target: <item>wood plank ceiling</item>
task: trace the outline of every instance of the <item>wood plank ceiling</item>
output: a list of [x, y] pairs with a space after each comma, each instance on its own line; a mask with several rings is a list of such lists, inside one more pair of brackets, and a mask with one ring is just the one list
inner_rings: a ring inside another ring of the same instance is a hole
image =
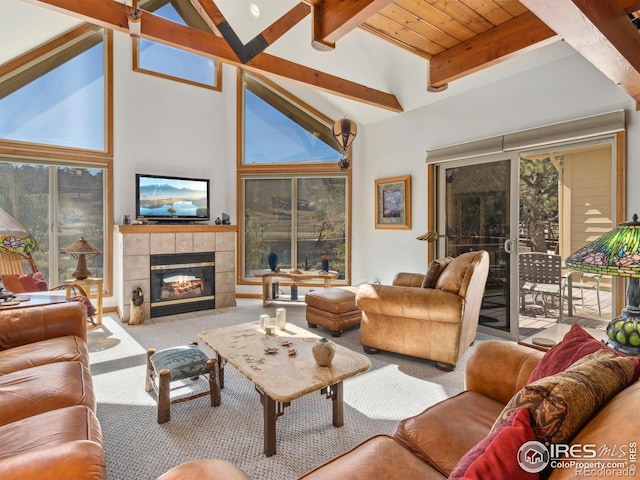
[[[430, 64], [424, 86], [430, 91], [441, 91], [451, 82], [509, 58], [519, 52], [542, 45], [548, 40], [559, 35], [639, 103], [640, 99], [640, 35], [633, 21], [640, 9], [640, 0], [304, 0], [246, 45], [242, 45], [213, 0], [171, 0], [176, 5], [189, 1], [213, 33], [180, 26], [147, 12], [143, 12], [142, 37], [210, 56], [245, 69], [279, 75], [348, 98], [394, 111], [403, 111], [393, 93], [380, 91], [267, 54], [264, 50], [310, 13], [312, 17], [312, 43], [317, 50], [340, 48], [339, 40], [357, 27], [425, 59]], [[89, 22], [126, 32], [127, 18], [122, 4], [111, 0], [39, 0], [34, 2], [64, 10]], [[144, 6], [160, 0], [139, 0], [134, 3], [144, 10]]]

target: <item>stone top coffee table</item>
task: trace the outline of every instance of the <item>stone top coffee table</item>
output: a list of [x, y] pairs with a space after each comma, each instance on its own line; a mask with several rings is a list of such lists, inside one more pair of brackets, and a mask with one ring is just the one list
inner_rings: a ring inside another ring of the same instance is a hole
[[[224, 388], [224, 364], [228, 362], [255, 384], [256, 389], [259, 393], [264, 413], [264, 452], [267, 457], [276, 453], [276, 418], [284, 414], [284, 407], [288, 407], [292, 400], [317, 390], [332, 400], [333, 414], [333, 425], [339, 427], [343, 425], [343, 380], [370, 369], [370, 360], [365, 356], [338, 345], [331, 366], [327, 367], [320, 367], [316, 365], [311, 349], [313, 344], [319, 337], [303, 329], [288, 323], [284, 331], [276, 330], [275, 336], [269, 336], [260, 328], [258, 321], [205, 331], [198, 335], [217, 355], [218, 380], [220, 388]], [[289, 355], [289, 349], [295, 349], [295, 354]], [[277, 349], [272, 353], [268, 353], [265, 349]], [[282, 344], [290, 341], [290, 345]]]

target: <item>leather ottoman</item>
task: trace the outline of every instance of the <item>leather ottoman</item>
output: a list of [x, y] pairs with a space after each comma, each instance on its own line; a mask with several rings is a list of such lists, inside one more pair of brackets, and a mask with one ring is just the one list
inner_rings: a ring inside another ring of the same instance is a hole
[[336, 337], [340, 336], [343, 330], [360, 325], [361, 317], [361, 311], [357, 306], [355, 302], [357, 287], [334, 287], [330, 288], [322, 289], [311, 291], [305, 295], [305, 301], [307, 305], [306, 312], [306, 318], [309, 328], [315, 328], [321, 326], [331, 331], [332, 336]]

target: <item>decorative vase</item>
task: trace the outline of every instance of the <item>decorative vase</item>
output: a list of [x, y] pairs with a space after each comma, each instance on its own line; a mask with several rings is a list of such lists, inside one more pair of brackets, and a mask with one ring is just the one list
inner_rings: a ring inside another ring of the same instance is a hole
[[329, 258], [327, 257], [322, 257], [321, 262], [321, 270], [325, 272], [329, 272]]
[[315, 360], [318, 366], [325, 367], [330, 366], [335, 353], [336, 348], [334, 343], [326, 338], [320, 338], [313, 344], [312, 348], [312, 352]]
[[273, 252], [269, 254], [268, 259], [268, 263], [271, 270], [272, 271], [276, 271], [277, 266], [278, 262], [278, 258], [277, 254]]

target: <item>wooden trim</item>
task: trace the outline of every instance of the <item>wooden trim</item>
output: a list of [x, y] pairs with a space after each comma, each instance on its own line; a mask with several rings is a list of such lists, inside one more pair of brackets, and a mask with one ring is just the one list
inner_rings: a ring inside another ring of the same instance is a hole
[[[626, 153], [627, 149], [626, 140], [626, 132], [618, 132], [616, 135], [615, 149], [616, 153], [615, 164], [616, 220], [614, 226], [624, 222], [628, 221], [626, 208], [627, 184], [627, 164]], [[626, 279], [619, 277], [613, 277], [616, 294], [614, 299], [616, 307], [615, 316], [621, 315], [623, 309], [626, 305]]]
[[[427, 232], [432, 232], [436, 231], [436, 217], [437, 219], [436, 204], [437, 181], [436, 174], [436, 169], [434, 164], [427, 164], [427, 179], [426, 183], [427, 187], [426, 197], [427, 203]], [[427, 267], [436, 257], [436, 242], [427, 242]]]

